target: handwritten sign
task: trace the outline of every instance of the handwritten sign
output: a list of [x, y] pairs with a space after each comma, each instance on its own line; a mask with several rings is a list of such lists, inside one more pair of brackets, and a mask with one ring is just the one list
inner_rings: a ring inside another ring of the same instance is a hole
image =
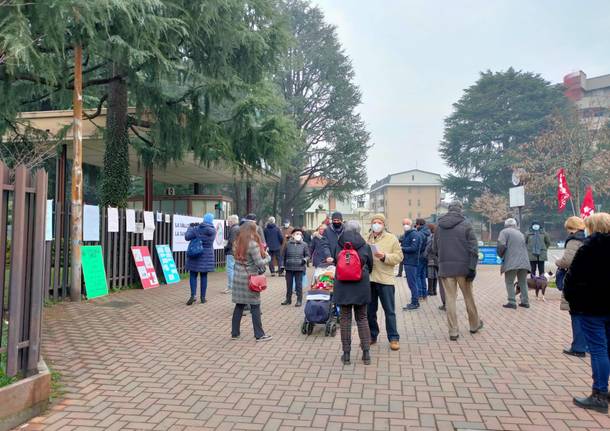
[[156, 245], [157, 254], [162, 267], [163, 275], [164, 273], [165, 282], [168, 284], [175, 283], [180, 281], [180, 277], [177, 271], [176, 265], [173, 256], [172, 252], [169, 245]]
[[135, 210], [131, 209], [126, 209], [126, 232], [132, 233], [136, 231], [135, 212]]
[[101, 246], [97, 245], [95, 246], [81, 246], [81, 251], [82, 267], [84, 276], [86, 293], [88, 299], [104, 296], [108, 294], [108, 290], [106, 276], [103, 259]]
[[107, 231], [110, 232], [119, 232], [119, 219], [118, 208], [107, 207]]
[[147, 289], [159, 286], [159, 282], [156, 273], [149, 250], [147, 246], [132, 246], [131, 249], [134, 260], [141, 282], [143, 288]]
[[185, 240], [185, 234], [190, 224], [195, 223], [201, 223], [202, 219], [200, 217], [196, 217], [177, 215], [173, 215], [173, 226], [172, 247], [172, 251], [177, 252], [186, 251], [188, 247], [188, 241]]

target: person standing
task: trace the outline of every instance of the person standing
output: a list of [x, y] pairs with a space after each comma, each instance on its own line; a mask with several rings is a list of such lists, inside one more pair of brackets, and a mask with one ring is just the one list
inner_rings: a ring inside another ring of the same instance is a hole
[[589, 409], [604, 413], [608, 413], [608, 385], [610, 374], [610, 266], [607, 257], [610, 256], [610, 214], [604, 213], [596, 213], [585, 219], [586, 233], [590, 235], [576, 253], [565, 278], [563, 292], [569, 304], [571, 316], [579, 321], [585, 336], [590, 353], [593, 382], [591, 395], [587, 397], [574, 397], [573, 403], [582, 408]]
[[527, 280], [527, 276], [530, 266], [528, 258], [528, 250], [525, 241], [525, 236], [518, 230], [517, 221], [513, 218], [509, 218], [505, 220], [505, 228], [500, 232], [497, 243], [497, 253], [502, 258], [501, 273], [504, 274], [507, 293], [508, 301], [503, 307], [513, 309], [517, 308], [514, 282], [516, 278], [520, 289], [520, 307], [529, 308], [529, 302]]
[[427, 243], [424, 254], [427, 264], [428, 290], [428, 296], [436, 296], [437, 294], [438, 264], [434, 256], [430, 256], [431, 245], [433, 240], [436, 229], [436, 225], [432, 224], [428, 224], [428, 228], [431, 233], [430, 239]]
[[225, 246], [226, 270], [227, 274], [227, 288], [224, 292], [225, 294], [229, 293], [232, 289], [234, 272], [234, 266], [235, 262], [233, 254], [233, 246], [236, 238], [239, 231], [239, 219], [237, 215], [231, 215], [228, 219], [228, 236], [227, 243]]
[[257, 224], [257, 215], [253, 213], [248, 213], [250, 214], [247, 214], [244, 221], [246, 221], [254, 223], [256, 227], [256, 231], [259, 236], [263, 242], [263, 246], [264, 244], [265, 239], [264, 232], [262, 228], [262, 227]]
[[[283, 223], [281, 230], [282, 235], [283, 239], [283, 244], [281, 250], [281, 254], [280, 261], [283, 262], [284, 260], [283, 254], [284, 254], [286, 246], [291, 237], [294, 228], [290, 225], [290, 221], [286, 219]], [[282, 276], [284, 273], [285, 268], [280, 264], [279, 274], [277, 275]]]
[[276, 277], [276, 268], [274, 265], [274, 258], [277, 263], [278, 271], [281, 266], [281, 250], [284, 243], [284, 239], [282, 233], [275, 223], [275, 217], [269, 217], [268, 222], [264, 230], [264, 236], [270, 257], [269, 268], [272, 277]]
[[213, 223], [215, 217], [210, 213], [206, 213], [203, 219], [203, 223], [199, 224], [191, 224], [185, 234], [185, 241], [199, 241], [201, 246], [199, 254], [190, 256], [187, 249], [186, 268], [190, 273], [190, 297], [186, 304], [189, 306], [196, 302], [197, 286], [198, 278], [200, 278], [201, 304], [206, 303], [207, 279], [208, 272], [215, 272], [215, 259], [213, 247], [214, 240], [216, 236], [216, 230]]
[[541, 276], [545, 273], [545, 263], [548, 257], [547, 251], [550, 245], [550, 239], [540, 223], [535, 221], [531, 225], [529, 232], [526, 239], [526, 243], [528, 248], [530, 264], [531, 274], [532, 277], [536, 276], [536, 270], [538, 270], [538, 275]]
[[459, 331], [456, 308], [457, 292], [458, 286], [463, 294], [469, 321], [470, 331], [473, 335], [483, 328], [483, 323], [479, 317], [473, 294], [473, 282], [476, 276], [476, 270], [478, 262], [478, 242], [471, 225], [466, 220], [462, 213], [464, 208], [460, 202], [454, 202], [448, 207], [449, 212], [440, 218], [438, 224], [432, 248], [432, 253], [437, 256], [439, 267], [439, 274], [445, 290], [448, 327], [450, 340], [457, 341], [459, 337]]
[[334, 263], [334, 257], [337, 253], [338, 241], [344, 230], [342, 213], [337, 211], [331, 214], [331, 223], [325, 231], [322, 237], [321, 246], [323, 259], [329, 264]]
[[335, 280], [334, 289], [334, 301], [340, 308], [340, 328], [343, 353], [341, 359], [344, 365], [350, 364], [352, 324], [352, 309], [359, 335], [363, 363], [368, 366], [371, 362], [370, 351], [370, 330], [367, 317], [367, 307], [371, 300], [370, 274], [373, 266], [373, 256], [371, 250], [360, 233], [360, 225], [355, 221], [350, 221], [346, 223], [344, 234], [339, 239], [337, 253], [334, 257], [336, 262], [339, 252], [344, 248], [345, 244], [350, 243], [353, 249], [359, 256], [361, 267], [361, 279], [356, 281], [347, 281]]
[[420, 252], [422, 239], [422, 235], [412, 225], [411, 219], [405, 218], [403, 221], [403, 227], [404, 233], [403, 240], [401, 244], [401, 248], [403, 255], [404, 269], [407, 279], [407, 283], [411, 293], [411, 302], [403, 307], [403, 310], [415, 310], [420, 307], [419, 298], [420, 295], [418, 273]]
[[[557, 275], [561, 270], [565, 274], [569, 269], [576, 253], [583, 243], [585, 239], [585, 223], [580, 217], [572, 216], [566, 220], [565, 225], [568, 235], [564, 245], [565, 249], [561, 258], [557, 259], [555, 263], [558, 268]], [[573, 340], [569, 349], [564, 349], [563, 353], [567, 355], [579, 357], [586, 357], [587, 344], [579, 319], [571, 315], [572, 339]], [[563, 292], [562, 293], [560, 308], [562, 310], [570, 311], [569, 303], [565, 299]], [[556, 276], [557, 286], [560, 287], [559, 275]]]
[[427, 225], [426, 221], [422, 218], [418, 218], [416, 221], [416, 230], [420, 233], [422, 240], [420, 246], [418, 262], [417, 278], [419, 289], [419, 300], [426, 300], [428, 295], [427, 278], [428, 261], [425, 252], [426, 248], [431, 236], [431, 232]]
[[241, 225], [234, 247], [235, 267], [232, 295], [232, 300], [235, 305], [232, 321], [232, 339], [239, 339], [241, 319], [246, 305], [250, 306], [255, 339], [259, 341], [270, 341], [272, 337], [264, 332], [262, 325], [260, 303], [261, 305], [260, 292], [255, 292], [249, 289], [249, 275], [263, 274], [270, 259], [265, 250], [264, 244], [257, 231], [256, 223], [247, 222]]
[[322, 239], [324, 232], [327, 228], [327, 224], [322, 223], [314, 233], [310, 244], [310, 253], [312, 261], [314, 268], [318, 268], [324, 263], [322, 247]]
[[371, 335], [371, 344], [375, 344], [380, 331], [377, 319], [378, 306], [380, 301], [383, 308], [385, 316], [387, 336], [392, 350], [399, 350], [399, 334], [397, 328], [395, 309], [395, 302], [394, 269], [396, 265], [401, 263], [403, 259], [403, 253], [396, 237], [385, 230], [385, 216], [381, 214], [375, 214], [372, 219], [371, 232], [368, 237], [368, 243], [371, 247], [374, 257], [371, 275], [371, 301], [368, 307], [368, 318]]
[[[399, 278], [402, 278], [403, 274], [404, 266], [406, 263], [405, 259], [403, 257], [403, 261], [398, 266], [398, 272], [396, 276]], [[404, 237], [404, 231], [398, 238], [399, 244], [401, 244], [402, 245]]]
[[286, 290], [286, 299], [280, 305], [287, 305], [291, 304], [293, 285], [294, 283], [297, 299], [294, 307], [299, 307], [302, 305], [303, 287], [303, 276], [306, 270], [310, 254], [308, 246], [303, 240], [302, 231], [298, 228], [293, 230], [292, 235], [285, 247], [283, 258], [283, 267], [285, 268]]

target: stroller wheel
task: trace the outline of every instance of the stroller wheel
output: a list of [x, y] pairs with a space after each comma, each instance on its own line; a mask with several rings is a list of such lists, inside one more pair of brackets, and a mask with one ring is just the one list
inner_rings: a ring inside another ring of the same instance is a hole
[[336, 337], [337, 327], [336, 323], [333, 323], [331, 327], [330, 334], [332, 337]]
[[330, 336], [331, 332], [331, 326], [328, 322], [325, 326], [325, 335], [326, 337]]
[[314, 327], [314, 324], [310, 322], [311, 323], [307, 323], [307, 335], [311, 335], [313, 331]]
[[308, 325], [306, 321], [302, 323], [301, 329], [301, 333], [305, 335], [306, 333], [307, 335], [307, 325]]

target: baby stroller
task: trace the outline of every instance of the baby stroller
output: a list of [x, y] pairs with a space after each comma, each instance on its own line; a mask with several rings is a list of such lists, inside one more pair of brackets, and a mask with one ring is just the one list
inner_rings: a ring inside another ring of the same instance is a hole
[[331, 266], [325, 268], [316, 268], [310, 289], [307, 293], [306, 302], [304, 310], [305, 317], [301, 329], [302, 334], [311, 335], [316, 324], [325, 324], [325, 336], [336, 336], [338, 318], [339, 314], [333, 299], [333, 294], [335, 267]]

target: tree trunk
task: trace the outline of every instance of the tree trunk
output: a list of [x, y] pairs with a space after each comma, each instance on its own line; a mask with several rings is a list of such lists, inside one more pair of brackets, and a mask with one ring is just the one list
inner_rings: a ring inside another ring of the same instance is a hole
[[[104, 159], [101, 203], [106, 206], [113, 206], [122, 208], [126, 207], [130, 185], [129, 162], [129, 146], [127, 109], [128, 105], [128, 89], [126, 80], [122, 79], [108, 83], [108, 105], [106, 131], [105, 139], [106, 143]], [[113, 64], [113, 75], [120, 73], [120, 66]]]

